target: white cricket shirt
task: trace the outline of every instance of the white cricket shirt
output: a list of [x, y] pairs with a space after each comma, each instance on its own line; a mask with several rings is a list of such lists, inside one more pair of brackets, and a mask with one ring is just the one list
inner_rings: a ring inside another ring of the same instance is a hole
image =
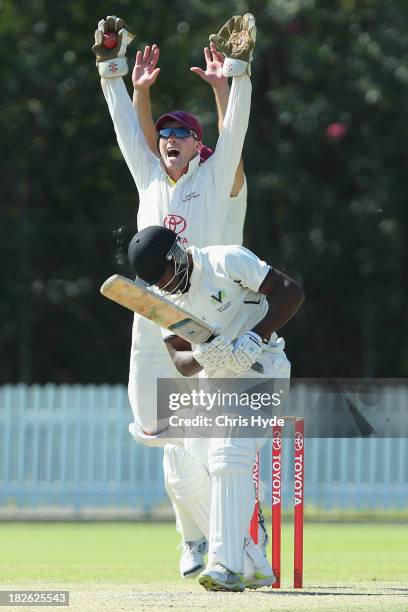
[[[192, 255], [194, 265], [190, 281], [189, 291], [180, 295], [167, 296], [182, 308], [212, 325], [216, 324], [221, 327], [221, 333], [232, 340], [252, 329], [266, 314], [269, 308], [266, 296], [258, 292], [259, 288], [264, 280], [270, 268], [266, 262], [261, 260], [249, 250], [241, 246], [212, 246], [201, 249], [193, 247], [189, 249]], [[174, 334], [162, 329], [163, 337], [166, 338]]]
[[242, 207], [233, 209], [238, 202], [230, 195], [242, 150], [249, 119], [251, 91], [251, 82], [247, 75], [233, 78], [231, 90], [223, 127], [216, 146], [215, 153], [201, 165], [198, 154], [189, 164], [188, 172], [179, 179], [175, 185], [171, 185], [162, 163], [150, 150], [145, 140], [127, 90], [121, 77], [100, 80], [114, 125], [119, 146], [133, 177], [139, 193], [140, 202], [137, 220], [139, 230], [151, 225], [164, 225], [177, 233], [185, 246], [194, 245], [198, 247], [217, 244], [225, 244], [226, 240], [224, 233], [226, 223], [238, 224], [227, 239], [242, 234], [243, 217], [246, 211]]

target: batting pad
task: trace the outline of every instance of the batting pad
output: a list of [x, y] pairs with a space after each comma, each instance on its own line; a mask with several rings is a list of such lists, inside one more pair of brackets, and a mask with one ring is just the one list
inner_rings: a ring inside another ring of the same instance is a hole
[[[211, 480], [205, 467], [199, 463], [189, 452], [177, 447], [168, 445], [164, 450], [163, 464], [165, 477], [166, 489], [174, 504], [181, 509], [180, 517], [182, 524], [184, 541], [194, 541], [202, 538], [203, 533], [207, 539], [209, 534], [210, 511], [211, 505]], [[182, 519], [186, 519], [185, 524]]]
[[209, 468], [212, 484], [211, 514], [209, 540], [209, 559], [213, 562], [217, 562], [234, 572], [242, 572], [243, 568], [244, 546], [249, 524], [253, 511], [255, 499], [252, 471], [256, 452], [256, 447], [253, 439], [214, 439], [211, 446], [209, 457]]

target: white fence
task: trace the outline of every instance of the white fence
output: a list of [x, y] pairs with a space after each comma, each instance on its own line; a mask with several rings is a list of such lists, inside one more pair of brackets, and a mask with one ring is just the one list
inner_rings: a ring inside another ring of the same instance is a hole
[[[31, 386], [18, 385], [0, 387], [0, 507], [34, 509], [40, 507], [69, 508], [76, 510], [110, 508], [148, 511], [160, 504], [167, 503], [162, 474], [162, 454], [160, 449], [151, 449], [135, 444], [127, 429], [131, 415], [126, 389], [121, 386]], [[363, 509], [384, 508], [406, 508], [408, 504], [408, 438], [360, 438], [320, 439], [307, 437], [305, 451], [305, 502], [324, 509], [337, 508]], [[284, 503], [288, 508], [292, 499], [291, 439], [284, 440], [283, 483]], [[261, 477], [265, 483], [268, 499], [270, 495], [270, 444], [266, 444], [261, 453]]]

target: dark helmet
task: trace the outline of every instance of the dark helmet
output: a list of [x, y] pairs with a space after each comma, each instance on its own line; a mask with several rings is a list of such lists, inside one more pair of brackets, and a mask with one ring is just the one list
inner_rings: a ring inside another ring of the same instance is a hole
[[172, 260], [172, 251], [174, 246], [177, 242], [177, 235], [171, 230], [162, 226], [150, 226], [135, 234], [130, 243], [128, 249], [128, 259], [137, 276], [146, 282], [150, 285], [157, 283], [163, 275], [167, 266]]

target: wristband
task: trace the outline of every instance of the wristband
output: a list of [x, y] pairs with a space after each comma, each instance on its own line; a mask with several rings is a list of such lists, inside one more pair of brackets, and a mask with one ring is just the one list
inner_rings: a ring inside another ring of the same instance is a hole
[[250, 63], [242, 60], [226, 57], [223, 66], [223, 75], [227, 77], [232, 77], [241, 76], [245, 74], [251, 75]]
[[120, 77], [126, 75], [128, 71], [128, 66], [126, 57], [118, 57], [116, 58], [102, 62], [97, 62], [97, 67], [101, 78], [109, 78]]

